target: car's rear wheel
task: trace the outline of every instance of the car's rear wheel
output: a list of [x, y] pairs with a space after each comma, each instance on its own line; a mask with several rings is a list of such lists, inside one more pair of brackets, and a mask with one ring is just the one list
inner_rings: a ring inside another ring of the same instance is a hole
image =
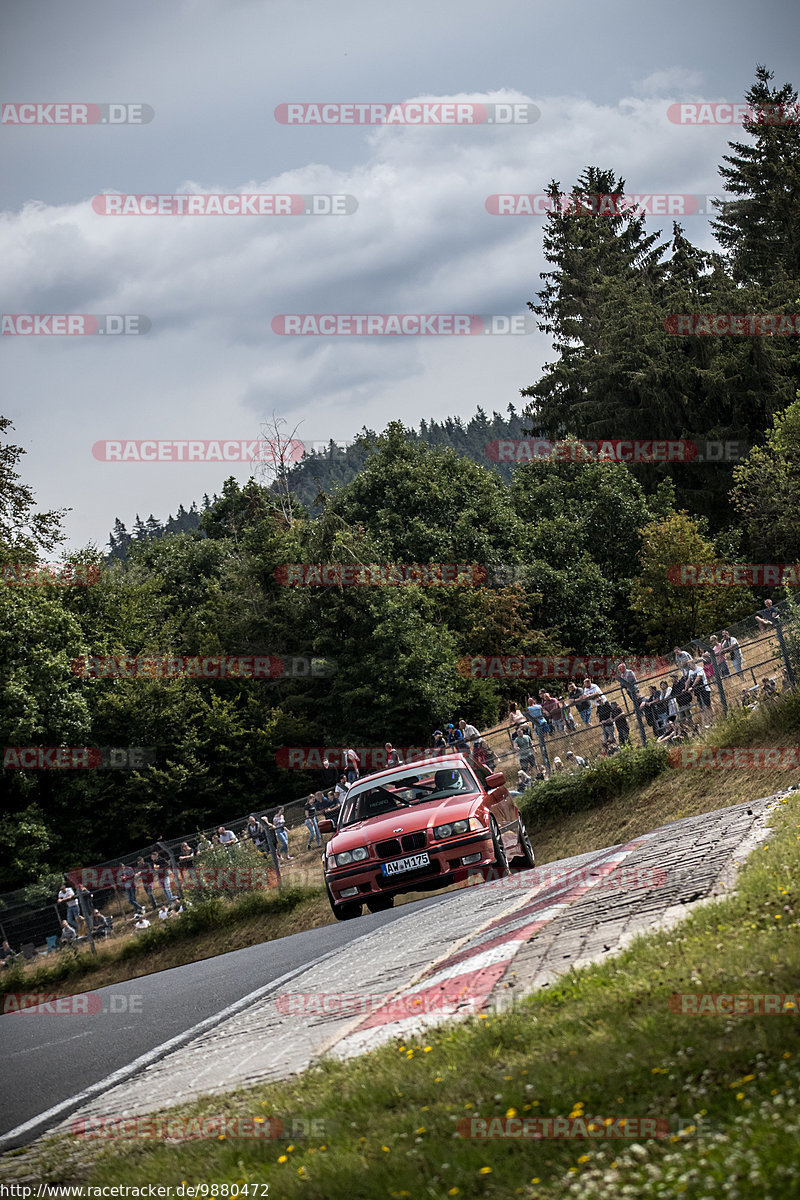
[[333, 915], [336, 919], [341, 921], [355, 919], [362, 915], [362, 902], [358, 901], [345, 902], [340, 904], [335, 904], [330, 888], [326, 886], [327, 895]]
[[520, 815], [518, 823], [518, 838], [521, 854], [513, 859], [511, 865], [518, 870], [525, 870], [535, 868], [535, 854], [522, 818]]
[[383, 895], [368, 899], [366, 903], [368, 910], [372, 913], [377, 913], [391, 909], [394, 905], [394, 896], [390, 895]]
[[490, 878], [495, 878], [507, 876], [510, 870], [507, 857], [496, 821], [491, 816], [490, 821], [490, 829], [493, 847], [494, 859], [491, 868]]

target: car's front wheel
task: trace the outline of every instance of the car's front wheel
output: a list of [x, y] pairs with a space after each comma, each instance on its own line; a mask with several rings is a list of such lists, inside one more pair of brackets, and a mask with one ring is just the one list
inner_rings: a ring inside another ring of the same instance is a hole
[[341, 921], [355, 919], [362, 915], [362, 903], [358, 901], [345, 902], [340, 904], [336, 904], [333, 898], [330, 888], [326, 886], [327, 895], [333, 915], [337, 920]]
[[528, 834], [521, 815], [518, 821], [518, 838], [521, 854], [513, 859], [511, 865], [518, 870], [525, 870], [535, 868], [535, 854]]
[[377, 913], [391, 909], [394, 905], [394, 896], [390, 895], [382, 895], [366, 900], [368, 910], [372, 913]]
[[509, 873], [509, 866], [507, 856], [497, 824], [492, 816], [490, 819], [490, 829], [493, 847], [494, 859], [491, 868], [491, 873], [490, 878], [506, 877]]

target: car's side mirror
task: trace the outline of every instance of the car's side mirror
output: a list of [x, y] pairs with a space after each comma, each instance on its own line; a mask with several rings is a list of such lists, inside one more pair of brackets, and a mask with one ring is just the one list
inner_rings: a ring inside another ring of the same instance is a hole
[[321, 833], [330, 833], [334, 831], [333, 824], [331, 820], [323, 818], [324, 819], [318, 819], [318, 826]]
[[504, 772], [496, 772], [488, 777], [486, 781], [486, 785], [487, 791], [505, 785], [506, 780]]

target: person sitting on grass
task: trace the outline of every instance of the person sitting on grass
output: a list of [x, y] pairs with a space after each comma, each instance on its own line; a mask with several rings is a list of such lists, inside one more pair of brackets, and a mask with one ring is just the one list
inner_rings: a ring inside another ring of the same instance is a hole
[[93, 937], [101, 937], [106, 938], [111, 928], [111, 921], [96, 908], [93, 913], [92, 930]]
[[166, 904], [167, 903], [163, 903], [159, 909], [158, 914], [160, 920], [164, 921], [168, 919], [170, 915], [170, 912]]
[[144, 913], [142, 913], [137, 915], [137, 919], [134, 923], [134, 929], [139, 930], [143, 930], [150, 927], [150, 923], [147, 919]]
[[778, 693], [777, 684], [777, 679], [774, 677], [765, 677], [762, 679], [761, 690], [762, 698], [765, 699], [776, 697]]
[[580, 769], [585, 768], [589, 765], [587, 761], [584, 757], [574, 754], [571, 750], [567, 750], [565, 758], [569, 761], [569, 766], [574, 766]]
[[70, 946], [74, 947], [78, 937], [77, 931], [65, 918], [61, 924], [61, 931], [60, 942], [62, 947]]
[[657, 739], [658, 743], [667, 744], [681, 740], [681, 734], [678, 728], [676, 717], [670, 717], [667, 721], [662, 734]]

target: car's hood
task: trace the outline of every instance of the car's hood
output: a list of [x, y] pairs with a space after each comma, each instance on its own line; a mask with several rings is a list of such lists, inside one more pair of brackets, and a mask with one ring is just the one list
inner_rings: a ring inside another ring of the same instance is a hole
[[328, 844], [334, 854], [370, 843], [374, 843], [472, 816], [479, 809], [484, 798], [480, 792], [471, 792], [435, 801], [417, 804], [349, 825], [335, 834]]

